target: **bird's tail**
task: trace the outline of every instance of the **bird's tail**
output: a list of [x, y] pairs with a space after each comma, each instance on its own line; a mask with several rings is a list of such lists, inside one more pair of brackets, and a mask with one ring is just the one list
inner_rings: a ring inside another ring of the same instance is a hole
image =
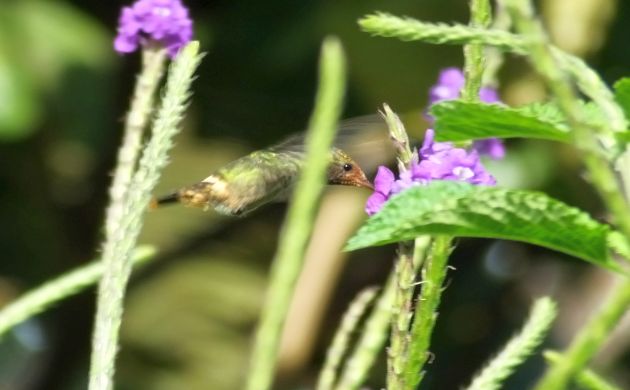
[[180, 196], [178, 192], [175, 192], [161, 197], [155, 198], [152, 199], [148, 207], [152, 210], [158, 208], [158, 207], [166, 204], [177, 203], [180, 201]]

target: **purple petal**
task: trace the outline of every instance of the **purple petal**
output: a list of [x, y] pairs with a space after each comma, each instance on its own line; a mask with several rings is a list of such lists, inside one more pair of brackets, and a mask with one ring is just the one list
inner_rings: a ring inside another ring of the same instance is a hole
[[147, 42], [156, 42], [168, 49], [168, 53], [172, 57], [193, 38], [192, 21], [189, 16], [188, 9], [178, 0], [138, 0], [129, 7], [123, 7], [119, 20], [118, 35], [114, 43], [115, 50], [121, 53], [126, 53], [137, 50], [138, 46]]
[[423, 185], [432, 180], [449, 180], [464, 181], [473, 184], [482, 184], [491, 185], [495, 183], [494, 178], [488, 173], [480, 162], [478, 153], [474, 150], [470, 152], [462, 148], [455, 148], [451, 143], [433, 143], [433, 131], [427, 131], [425, 138], [425, 143], [421, 151], [423, 159], [418, 164], [413, 164], [411, 168], [413, 181]]
[[480, 90], [479, 94], [479, 98], [482, 102], [489, 103], [493, 103], [500, 102], [500, 99], [497, 90], [493, 88], [489, 87], [482, 87]]
[[423, 144], [420, 150], [420, 158], [426, 158], [431, 155], [452, 149], [453, 145], [448, 142], [434, 142], [435, 132], [432, 128], [428, 128], [425, 133]]
[[463, 87], [465, 82], [463, 73], [457, 68], [452, 67], [443, 70], [439, 76], [438, 83], [430, 88], [429, 104], [433, 104], [440, 101], [458, 99], [460, 92]]
[[139, 40], [137, 36], [117, 35], [114, 41], [114, 46], [115, 50], [119, 53], [129, 53], [134, 51], [138, 48]]
[[376, 213], [382, 208], [384, 203], [386, 202], [387, 198], [386, 196], [378, 192], [374, 192], [368, 199], [366, 203], [365, 210], [367, 214], [371, 216]]
[[[408, 188], [416, 184], [418, 180], [414, 178], [412, 170], [407, 170], [400, 173], [400, 178], [393, 183], [391, 193], [392, 195], [399, 193]], [[412, 165], [413, 170], [414, 165]]]
[[420, 150], [420, 156], [423, 158], [433, 153], [433, 148], [435, 132], [432, 128], [428, 128], [425, 132], [423, 143]]
[[487, 155], [493, 159], [498, 160], [503, 159], [505, 155], [505, 148], [503, 143], [500, 139], [494, 138], [486, 139], [475, 141], [473, 145], [473, 148], [483, 155]]
[[464, 73], [460, 68], [454, 67], [444, 68], [441, 72], [438, 79], [438, 83], [442, 85], [448, 86], [455, 89], [460, 90], [464, 87], [465, 81]]
[[386, 196], [391, 192], [392, 185], [395, 180], [395, 175], [391, 170], [384, 166], [379, 166], [377, 173], [374, 180], [374, 185], [375, 191], [382, 194]]

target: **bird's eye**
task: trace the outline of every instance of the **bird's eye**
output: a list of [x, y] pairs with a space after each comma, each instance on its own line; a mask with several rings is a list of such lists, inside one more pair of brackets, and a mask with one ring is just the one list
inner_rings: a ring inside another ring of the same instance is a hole
[[352, 170], [353, 168], [352, 164], [347, 163], [343, 165], [344, 172], [345, 170], [346, 172]]

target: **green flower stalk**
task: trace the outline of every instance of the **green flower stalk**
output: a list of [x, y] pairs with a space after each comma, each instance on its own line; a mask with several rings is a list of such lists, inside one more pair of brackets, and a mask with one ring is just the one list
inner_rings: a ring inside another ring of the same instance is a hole
[[192, 42], [183, 49], [171, 64], [162, 102], [152, 127], [151, 137], [143, 152], [138, 169], [134, 174], [125, 197], [125, 203], [120, 220], [112, 236], [107, 237], [103, 250], [103, 262], [105, 269], [99, 286], [89, 381], [89, 390], [109, 390], [113, 388], [114, 365], [118, 344], [118, 334], [122, 315], [124, 294], [131, 270], [131, 254], [142, 226], [142, 220], [153, 190], [168, 159], [167, 155], [173, 144], [172, 138], [179, 132], [181, 122], [191, 94], [190, 89], [194, 73], [202, 57], [198, 52], [200, 45], [196, 42]]
[[[99, 259], [87, 265], [78, 268], [49, 281], [36, 288], [29, 291], [0, 310], [0, 337], [17, 325], [50, 308], [53, 304], [80, 292], [98, 282], [104, 272], [104, 265]], [[154, 257], [156, 250], [150, 246], [140, 246], [134, 250], [131, 261], [133, 267], [140, 266]]]
[[415, 239], [413, 242], [399, 243], [399, 252], [393, 273], [396, 282], [392, 312], [390, 346], [388, 350], [388, 369], [387, 382], [390, 390], [407, 388], [404, 374], [412, 340], [410, 336], [410, 326], [413, 314], [413, 296], [416, 289], [419, 272], [427, 257], [433, 238], [429, 236], [422, 236]]
[[531, 313], [526, 323], [521, 332], [511, 339], [492, 361], [476, 376], [467, 390], [489, 390], [500, 389], [503, 383], [526, 358], [532, 355], [537, 347], [541, 344], [551, 325], [557, 313], [556, 305], [550, 298], [541, 298], [534, 303]]
[[[486, 59], [485, 70], [483, 76], [482, 85], [484, 85], [497, 88], [498, 82], [497, 74], [504, 62], [504, 53], [495, 47], [487, 47], [485, 53], [485, 61]], [[511, 19], [502, 2], [495, 2], [494, 9], [494, 18], [491, 29], [501, 31], [508, 31], [511, 26]]]
[[337, 372], [341, 364], [344, 354], [348, 351], [352, 333], [356, 330], [359, 323], [367, 308], [374, 300], [377, 294], [377, 288], [366, 288], [357, 295], [344, 315], [340, 325], [328, 350], [324, 366], [320, 374], [316, 388], [318, 390], [333, 390], [337, 378]]
[[[485, 29], [456, 24], [452, 25], [441, 23], [428, 23], [409, 18], [403, 18], [384, 13], [375, 13], [364, 17], [358, 21], [362, 29], [372, 35], [395, 38], [405, 41], [421, 41], [432, 44], [441, 44], [458, 45], [474, 43], [479, 43], [506, 51], [523, 55], [527, 55], [529, 49], [528, 42], [521, 36], [501, 30]], [[600, 77], [581, 59], [564, 52], [556, 47], [550, 46], [550, 50], [559, 67], [573, 78], [582, 92], [596, 103], [603, 111], [608, 119], [609, 130], [615, 132], [623, 132], [627, 127], [627, 122], [622, 110], [616, 103], [610, 90]]]
[[[506, 0], [505, 2], [518, 30], [529, 38], [531, 53], [530, 57], [534, 66], [545, 78], [573, 130], [575, 145], [583, 151], [585, 163], [595, 187], [614, 216], [616, 222], [626, 237], [630, 237], [630, 209], [616, 183], [616, 177], [609, 162], [597, 148], [597, 143], [591, 129], [582, 116], [576, 95], [568, 83], [566, 77], [556, 65], [552, 52], [546, 43], [546, 36], [539, 22], [535, 19], [531, 3], [523, 0]], [[541, 390], [565, 389], [574, 376], [582, 370], [599, 349], [607, 336], [630, 305], [630, 283], [625, 281], [613, 290], [612, 296], [600, 312], [588, 322], [575, 338], [562, 360], [549, 369], [549, 370], [536, 387]]]
[[[393, 296], [393, 306], [391, 316], [391, 327], [390, 346], [387, 353], [388, 360], [387, 382], [389, 390], [401, 389], [405, 388], [403, 373], [409, 346], [409, 328], [413, 313], [413, 305], [412, 300], [416, 285], [415, 281], [426, 255], [426, 250], [431, 240], [429, 236], [417, 238], [414, 242], [404, 242], [399, 244], [397, 257], [392, 275], [393, 281], [390, 287], [394, 289]], [[394, 113], [388, 105], [384, 104], [381, 114], [387, 123], [391, 139], [397, 151], [398, 168], [401, 172], [406, 170], [411, 164], [413, 157], [407, 132], [399, 117]]]
[[294, 196], [281, 232], [278, 249], [272, 264], [269, 287], [260, 323], [257, 331], [246, 388], [250, 390], [265, 390], [270, 388], [273, 378], [280, 338], [285, 319], [296, 282], [302, 267], [304, 254], [312, 229], [319, 201], [323, 188], [328, 161], [326, 157], [329, 153], [335, 134], [336, 125], [340, 117], [345, 87], [345, 62], [340, 42], [335, 38], [327, 38], [323, 43], [321, 52], [319, 84], [314, 111], [310, 120], [306, 143], [306, 154], [304, 167], [296, 185]]
[[383, 109], [380, 113], [387, 124], [391, 140], [396, 150], [398, 165], [400, 171], [406, 170], [412, 160], [413, 156], [407, 132], [402, 122], [396, 113], [390, 108], [388, 104], [383, 104]]
[[[469, 101], [477, 101], [480, 89], [482, 84], [485, 65], [484, 46], [479, 43], [471, 43], [464, 46], [465, 64], [464, 68], [465, 80], [465, 85], [462, 94], [462, 99]], [[488, 28], [491, 22], [491, 9], [489, 0], [471, 0], [471, 15], [470, 26], [476, 28]]]
[[[610, 383], [596, 373], [589, 369], [584, 369], [576, 374], [576, 382], [582, 389], [599, 390], [622, 390], [615, 385]], [[545, 351], [543, 355], [548, 362], [552, 364], [556, 364], [562, 361], [563, 357], [560, 353], [552, 351]]]
[[397, 286], [395, 275], [392, 271], [382, 292], [365, 324], [352, 353], [346, 361], [335, 390], [355, 390], [360, 388], [363, 384], [378, 355], [381, 353], [387, 338], [387, 330], [392, 317], [392, 305], [394, 301], [394, 297]]
[[436, 236], [434, 240], [427, 259], [423, 269], [422, 286], [421, 292], [415, 307], [415, 316], [410, 333], [411, 341], [404, 372], [406, 388], [415, 389], [420, 383], [424, 375], [422, 369], [428, 359], [431, 336], [437, 319], [437, 309], [439, 305], [443, 288], [442, 286], [447, 272], [448, 258], [451, 252], [451, 238], [447, 236]]
[[[447, 273], [448, 259], [452, 250], [451, 246], [452, 238], [447, 236], [436, 236], [434, 238], [422, 271], [422, 288], [414, 310], [415, 316], [409, 333], [411, 341], [406, 356], [406, 360], [404, 368], [404, 380], [405, 388], [417, 388], [424, 376], [423, 368], [428, 358], [430, 341], [438, 314], [437, 310], [440, 303], [444, 280]], [[477, 101], [482, 84], [485, 64], [483, 43], [472, 43], [464, 47], [465, 71], [465, 83], [462, 93], [462, 99], [466, 101]], [[490, 4], [488, 0], [472, 0], [470, 4], [470, 24], [476, 28], [485, 28], [492, 22]]]
[[604, 301], [604, 305], [598, 313], [591, 317], [571, 343], [568, 349], [561, 356], [558, 362], [551, 366], [536, 386], [536, 390], [544, 390], [565, 389], [574, 377], [578, 376], [586, 367], [588, 363], [601, 347], [630, 306], [630, 282], [622, 279], [614, 288], [611, 296]]
[[126, 193], [129, 187], [136, 165], [141, 147], [141, 143], [146, 126], [153, 111], [155, 94], [164, 73], [164, 67], [166, 56], [166, 50], [156, 47], [151, 47], [142, 51], [142, 69], [137, 78], [129, 112], [126, 117], [123, 136], [123, 141], [118, 153], [116, 166], [110, 190], [110, 203], [106, 215], [105, 229], [107, 237], [112, 237], [120, 222], [124, 209]]

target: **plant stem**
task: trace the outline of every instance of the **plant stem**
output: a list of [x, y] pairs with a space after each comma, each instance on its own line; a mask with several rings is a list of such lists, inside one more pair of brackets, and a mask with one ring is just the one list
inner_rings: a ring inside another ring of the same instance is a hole
[[[464, 65], [465, 85], [461, 95], [463, 100], [470, 101], [475, 101], [479, 100], [478, 96], [482, 81], [485, 67], [484, 48], [482, 44], [476, 43], [471, 43], [464, 46], [465, 66]], [[486, 28], [490, 26], [491, 20], [491, 9], [489, 0], [471, 0], [471, 17], [469, 25], [475, 28]]]
[[549, 368], [547, 372], [537, 385], [536, 389], [543, 390], [565, 389], [573, 377], [583, 370], [591, 359], [597, 352], [630, 306], [630, 284], [627, 280], [623, 280], [614, 288], [611, 296], [607, 298], [601, 310], [591, 318], [574, 339], [569, 347], [556, 364]]
[[335, 390], [355, 390], [361, 387], [378, 354], [381, 353], [387, 337], [387, 329], [390, 324], [392, 316], [392, 308], [396, 287], [396, 280], [393, 270], [376, 304], [366, 322], [363, 331], [360, 336], [351, 355], [347, 360]]
[[269, 287], [264, 308], [256, 337], [247, 384], [248, 390], [264, 390], [270, 388], [272, 382], [281, 332], [296, 282], [302, 267], [304, 254], [312, 229], [317, 207], [323, 188], [326, 169], [329, 163], [328, 157], [341, 111], [345, 85], [345, 63], [340, 42], [335, 38], [327, 38], [322, 45], [320, 64], [320, 75], [318, 91], [314, 111], [310, 120], [306, 143], [305, 167], [297, 184], [292, 203], [289, 209], [279, 240], [278, 249], [272, 264]]
[[409, 328], [413, 314], [413, 297], [416, 285], [416, 279], [420, 269], [427, 255], [427, 250], [431, 243], [431, 236], [420, 236], [412, 243], [399, 243], [399, 253], [393, 273], [395, 280], [395, 290], [393, 306], [390, 347], [388, 351], [388, 372], [387, 381], [389, 390], [406, 389], [407, 385], [405, 381], [404, 372], [408, 354], [410, 341]]
[[[409, 336], [410, 340], [405, 358], [404, 373], [404, 385], [406, 389], [413, 389], [417, 388], [423, 377], [422, 369], [426, 363], [429, 352], [430, 341], [437, 316], [437, 308], [440, 301], [442, 290], [442, 284], [447, 272], [448, 257], [451, 250], [451, 238], [446, 236], [436, 236], [434, 240], [423, 269], [422, 285], [420, 297], [416, 303], [414, 319]], [[470, 43], [464, 47], [465, 70], [465, 83], [461, 98], [466, 101], [477, 101], [484, 73], [484, 48], [482, 43]], [[470, 7], [470, 25], [474, 28], [487, 28], [491, 22], [491, 8], [488, 0], [471, 0]]]
[[[431, 239], [428, 235], [416, 239], [413, 244], [409, 243], [400, 243], [395, 268], [390, 275], [383, 292], [366, 325], [353, 353], [346, 363], [337, 390], [358, 389], [363, 383], [369, 370], [385, 342], [388, 327], [391, 321], [391, 345], [388, 351], [388, 372], [387, 381], [389, 389], [402, 388], [404, 383], [401, 373], [406, 360], [409, 338], [409, 325], [412, 315], [412, 300], [414, 288], [414, 280], [426, 256], [426, 251]], [[405, 171], [413, 158], [407, 133], [401, 121], [388, 105], [384, 104], [381, 114], [387, 123], [391, 139], [397, 151], [399, 170]]]
[[423, 269], [423, 282], [420, 296], [416, 303], [414, 319], [410, 334], [411, 339], [405, 372], [405, 382], [408, 389], [413, 389], [417, 388], [423, 377], [422, 369], [427, 360], [429, 353], [430, 338], [438, 315], [437, 311], [442, 291], [442, 285], [447, 272], [447, 264], [451, 249], [451, 238], [447, 236], [436, 236]]
[[[456, 44], [479, 43], [495, 46], [501, 49], [525, 55], [530, 53], [532, 44], [528, 39], [503, 31], [479, 29], [465, 26], [424, 23], [416, 20], [401, 18], [381, 13], [364, 17], [359, 23], [364, 30], [376, 35], [398, 38], [407, 41], [421, 40], [436, 44]], [[615, 102], [612, 93], [598, 75], [580, 59], [570, 55], [552, 46], [548, 46], [548, 52], [542, 55], [551, 56], [556, 61], [559, 68], [572, 76], [583, 93], [590, 98], [602, 109], [607, 119], [606, 125], [598, 126], [593, 129], [608, 142], [615, 132], [626, 131], [627, 123], [622, 110]], [[600, 142], [585, 130], [591, 130], [580, 124], [578, 119], [577, 144], [588, 151], [587, 165], [594, 183], [622, 231], [628, 238], [630, 230], [628, 207], [615, 183], [615, 176], [603, 155], [609, 158], [616, 155], [617, 151], [603, 150], [596, 152], [589, 150]], [[609, 306], [591, 321], [593, 328], [588, 324], [575, 340], [592, 340], [596, 343], [601, 343], [596, 334], [600, 328], [612, 329], [614, 322], [609, 320], [615, 317], [606, 313], [623, 313], [630, 302], [626, 299], [626, 292], [630, 287], [622, 284], [615, 292]], [[590, 349], [591, 342], [582, 341], [571, 349], [571, 356], [565, 360], [563, 371], [565, 379], [574, 374], [581, 364], [574, 359], [586, 352], [593, 354], [598, 347]], [[630, 188], [630, 153], [627, 149], [617, 165], [622, 177], [622, 182], [626, 189]], [[565, 95], [564, 101], [572, 105], [563, 107], [571, 115], [576, 113], [573, 99], [566, 99], [566, 91], [560, 90], [560, 95]], [[566, 82], [562, 77], [551, 83], [556, 86]], [[521, 18], [525, 23], [533, 21], [532, 17]], [[552, 72], [557, 66], [552, 65]], [[541, 42], [534, 42], [535, 46]], [[566, 365], [572, 366], [569, 370]]]
[[[588, 368], [586, 368], [576, 374], [576, 381], [582, 388], [596, 390], [620, 390], [622, 389], [610, 383], [600, 376]], [[564, 359], [560, 353], [552, 351], [545, 351], [543, 355], [547, 361], [553, 364], [558, 364]]]
[[333, 390], [337, 377], [337, 373], [344, 355], [348, 350], [352, 334], [356, 329], [367, 308], [374, 300], [377, 293], [377, 289], [373, 287], [367, 288], [360, 292], [355, 298], [344, 315], [340, 325], [328, 350], [324, 366], [320, 374], [316, 388], [318, 390]]
[[155, 93], [163, 76], [166, 56], [166, 50], [158, 47], [150, 47], [142, 50], [142, 69], [137, 78], [129, 111], [126, 117], [122, 144], [118, 152], [117, 162], [110, 190], [110, 205], [107, 210], [105, 224], [107, 237], [112, 237], [121, 220], [125, 202], [126, 193], [133, 175], [140, 150], [143, 133], [153, 110]]
[[[17, 325], [49, 308], [55, 303], [80, 292], [84, 289], [96, 283], [103, 274], [104, 265], [99, 259], [86, 265], [66, 273], [41, 285], [27, 292], [14, 301], [10, 303], [0, 311], [0, 337]], [[152, 246], [140, 246], [134, 250], [131, 260], [132, 266], [137, 267], [152, 259], [156, 252]]]
[[[598, 144], [586, 121], [582, 117], [577, 98], [561, 71], [556, 65], [550, 49], [546, 43], [546, 37], [541, 25], [534, 17], [533, 10], [528, 0], [504, 0], [517, 28], [524, 36], [529, 37], [531, 57], [533, 64], [546, 80], [573, 130], [574, 142], [584, 153], [585, 163], [595, 187], [614, 216], [616, 222], [626, 237], [630, 237], [630, 209], [616, 183], [616, 177], [608, 161], [595, 149]], [[619, 319], [625, 312], [630, 304], [630, 282], [624, 281], [614, 291], [601, 312], [594, 316], [582, 329], [576, 337], [560, 362], [549, 369], [536, 387], [541, 390], [562, 389], [567, 387], [573, 377], [582, 370], [598, 350]]]
[[[403, 373], [407, 355], [409, 341], [409, 326], [413, 314], [412, 309], [412, 300], [415, 288], [415, 280], [426, 255], [426, 250], [431, 240], [429, 236], [418, 237], [414, 242], [401, 242], [398, 246], [398, 254], [392, 275], [394, 292], [393, 310], [391, 316], [391, 329], [390, 346], [387, 353], [387, 382], [389, 390], [405, 389], [405, 384]], [[391, 109], [388, 105], [384, 104], [383, 109], [380, 113], [387, 123], [391, 140], [397, 152], [397, 156], [399, 172], [403, 172], [408, 169], [414, 157], [410, 145], [408, 135], [401, 120]]]
[[[487, 85], [498, 89], [498, 73], [504, 62], [504, 55], [500, 50], [494, 47], [487, 47], [485, 55], [486, 59], [485, 70], [483, 76], [482, 85]], [[500, 31], [508, 31], [511, 26], [511, 19], [502, 2], [495, 2], [495, 8], [493, 20], [491, 28]]]
[[89, 383], [89, 390], [109, 390], [113, 388], [113, 379], [115, 368], [115, 359], [118, 348], [118, 335], [122, 316], [124, 295], [131, 270], [131, 253], [136, 244], [142, 225], [143, 215], [149, 202], [151, 194], [168, 160], [168, 152], [173, 144], [172, 139], [177, 133], [191, 94], [190, 89], [194, 73], [201, 59], [198, 53], [199, 46], [198, 42], [191, 42], [181, 50], [171, 65], [162, 103], [153, 124], [151, 137], [143, 153], [137, 170], [134, 174], [126, 193], [123, 211], [112, 236], [107, 237], [103, 250], [103, 263], [105, 268], [99, 286], [97, 301], [97, 309], [94, 328]]
[[407, 170], [413, 158], [413, 154], [411, 150], [409, 138], [405, 128], [402, 122], [396, 113], [385, 103], [383, 106], [383, 110], [379, 112], [387, 124], [391, 140], [396, 150], [399, 171], [402, 172]]

